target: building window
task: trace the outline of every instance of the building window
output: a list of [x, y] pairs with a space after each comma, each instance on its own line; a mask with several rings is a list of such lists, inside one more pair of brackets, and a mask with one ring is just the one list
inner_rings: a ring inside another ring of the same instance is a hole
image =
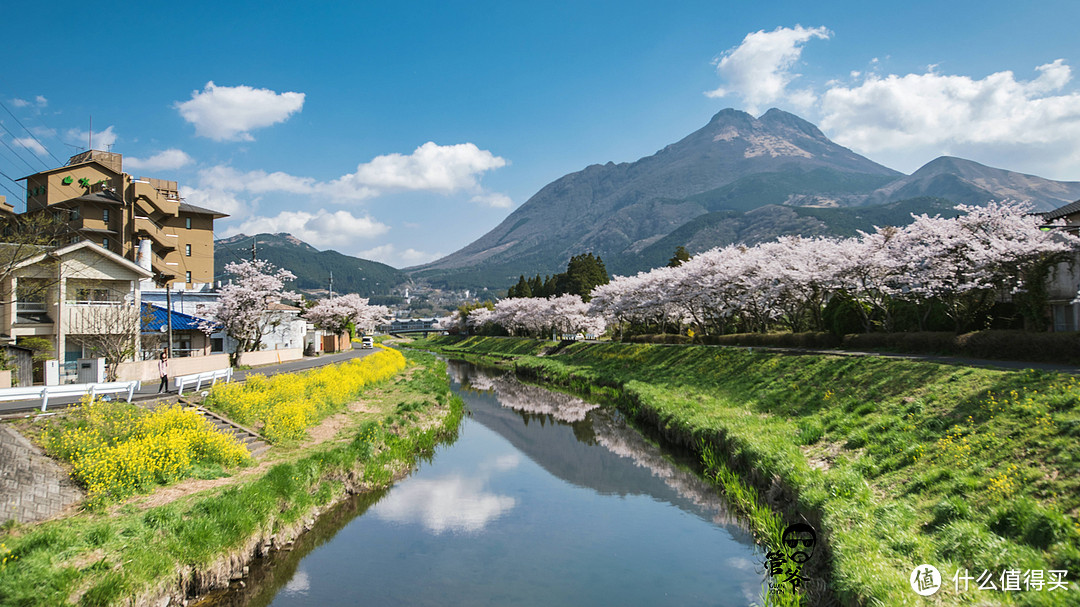
[[110, 219], [109, 214], [109, 209], [103, 209], [102, 214], [102, 218], [105, 223], [108, 224]]
[[215, 353], [219, 353], [224, 351], [223, 338], [211, 338], [211, 352]]
[[186, 274], [186, 282], [190, 284], [191, 282], [192, 284], [192, 275], [191, 271], [187, 271]]
[[192, 253], [192, 245], [190, 244], [186, 244], [185, 247], [185, 252], [186, 256], [190, 257]]
[[188, 216], [185, 220], [186, 229], [191, 229], [192, 227], [192, 219]]

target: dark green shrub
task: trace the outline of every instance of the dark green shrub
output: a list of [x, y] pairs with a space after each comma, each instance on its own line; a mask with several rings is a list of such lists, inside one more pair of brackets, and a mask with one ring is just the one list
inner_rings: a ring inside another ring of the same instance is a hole
[[1044, 508], [1028, 497], [1021, 497], [996, 508], [991, 514], [989, 525], [992, 530], [1003, 536], [1021, 540], [1034, 548], [1045, 549], [1065, 537], [1069, 529], [1069, 521], [1065, 516], [1057, 512]]
[[931, 524], [934, 527], [939, 527], [950, 522], [969, 518], [971, 514], [971, 508], [966, 499], [958, 496], [951, 496], [942, 500], [933, 506], [931, 513], [933, 518]]

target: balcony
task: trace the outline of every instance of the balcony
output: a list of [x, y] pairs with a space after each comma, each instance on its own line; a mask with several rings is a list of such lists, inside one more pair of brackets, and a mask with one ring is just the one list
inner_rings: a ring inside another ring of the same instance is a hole
[[63, 313], [67, 333], [74, 334], [126, 332], [125, 325], [131, 324], [137, 328], [139, 321], [138, 311], [130, 304], [120, 301], [66, 301]]
[[48, 314], [48, 306], [46, 302], [18, 301], [16, 304], [16, 313], [15, 324], [50, 324], [54, 322]]

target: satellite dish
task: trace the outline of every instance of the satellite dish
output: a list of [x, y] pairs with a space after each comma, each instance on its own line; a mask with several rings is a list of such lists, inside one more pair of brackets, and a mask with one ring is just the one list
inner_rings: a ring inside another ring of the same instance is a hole
[[163, 325], [159, 328], [159, 332], [164, 334], [165, 333], [168, 331], [167, 326]]

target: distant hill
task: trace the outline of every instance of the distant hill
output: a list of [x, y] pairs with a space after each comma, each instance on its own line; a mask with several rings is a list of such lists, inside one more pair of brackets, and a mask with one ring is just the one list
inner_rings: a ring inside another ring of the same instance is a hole
[[271, 234], [264, 233], [251, 236], [242, 234], [215, 241], [215, 275], [224, 276], [224, 266], [231, 262], [250, 259], [253, 239], [256, 243], [258, 257], [290, 271], [298, 277], [291, 288], [311, 294], [325, 295], [329, 285], [329, 277], [332, 270], [335, 293], [358, 293], [365, 297], [373, 298], [372, 303], [394, 302], [386, 298], [393, 296], [394, 289], [409, 280], [404, 273], [386, 264], [349, 256], [331, 250], [321, 251], [287, 233]]
[[949, 212], [956, 203], [981, 204], [994, 199], [1028, 200], [1039, 210], [1048, 210], [1080, 198], [1080, 182], [1059, 182], [990, 167], [959, 158], [939, 157], [909, 176], [889, 169], [829, 140], [816, 126], [794, 115], [773, 108], [758, 118], [730, 108], [717, 113], [704, 127], [653, 155], [631, 163], [593, 165], [549, 183], [488, 233], [455, 253], [430, 263], [407, 270], [411, 276], [437, 286], [505, 288], [521, 275], [550, 274], [563, 271], [570, 256], [588, 251], [601, 256], [610, 270], [624, 274], [655, 267], [657, 259], [666, 262], [678, 244], [694, 252], [736, 241], [751, 244], [784, 234], [821, 235], [846, 234], [855, 229], [869, 229], [874, 222], [910, 221], [910, 212]]

